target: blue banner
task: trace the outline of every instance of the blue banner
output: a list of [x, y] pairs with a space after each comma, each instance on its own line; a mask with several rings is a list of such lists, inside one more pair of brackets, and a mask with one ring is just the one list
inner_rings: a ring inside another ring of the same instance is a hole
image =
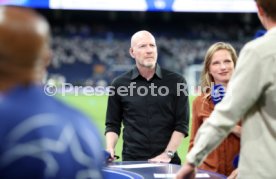
[[0, 5], [13, 5], [29, 7], [34, 8], [49, 8], [49, 0], [0, 0]]

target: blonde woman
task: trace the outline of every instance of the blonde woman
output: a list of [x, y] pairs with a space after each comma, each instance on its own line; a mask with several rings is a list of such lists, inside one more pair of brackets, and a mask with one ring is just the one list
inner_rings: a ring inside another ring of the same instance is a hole
[[[203, 71], [201, 77], [201, 84], [202, 94], [195, 99], [193, 103], [192, 116], [192, 126], [190, 144], [189, 149], [190, 151], [194, 144], [194, 139], [197, 132], [199, 128], [212, 112], [217, 101], [212, 100], [212, 86], [217, 85], [221, 85], [225, 89], [226, 89], [236, 64], [237, 58], [236, 52], [234, 48], [230, 44], [222, 42], [218, 42], [209, 47], [206, 54], [204, 61], [204, 66]], [[233, 170], [232, 162], [235, 156], [239, 153], [240, 145], [240, 126], [236, 126], [233, 130], [231, 134], [211, 153], [208, 156], [204, 161], [198, 168], [215, 172], [226, 175], [230, 175]], [[204, 89], [209, 89], [207, 91]]]

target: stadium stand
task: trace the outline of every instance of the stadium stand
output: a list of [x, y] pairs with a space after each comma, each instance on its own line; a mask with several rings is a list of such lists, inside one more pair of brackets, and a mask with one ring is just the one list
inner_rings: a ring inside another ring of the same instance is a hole
[[[184, 75], [188, 68], [192, 65], [197, 64], [201, 64], [206, 50], [210, 44], [219, 41], [225, 41], [231, 43], [239, 51], [246, 41], [251, 38], [258, 26], [249, 21], [246, 25], [241, 25], [237, 20], [239, 17], [234, 16], [227, 21], [228, 16], [224, 17], [217, 15], [210, 16], [210, 19], [204, 19], [201, 23], [197, 17], [209, 16], [204, 14], [198, 15], [194, 22], [191, 19], [184, 25], [179, 26], [178, 22], [182, 24], [180, 16], [170, 21], [170, 25], [166, 26], [166, 20], [156, 20], [158, 17], [154, 18], [146, 14], [142, 22], [140, 14], [137, 21], [133, 21], [134, 17], [129, 14], [125, 13], [126, 19], [121, 17], [114, 20], [110, 16], [105, 18], [94, 15], [96, 20], [93, 24], [89, 24], [89, 19], [88, 12], [83, 11], [75, 18], [76, 12], [66, 12], [61, 11], [67, 20], [62, 19], [62, 24], [56, 21], [52, 29], [53, 37], [52, 46], [54, 50], [53, 61], [49, 69], [49, 77], [61, 76], [65, 81], [74, 85], [96, 85], [98, 81], [105, 81], [108, 85], [114, 77], [131, 68], [134, 63], [128, 52], [129, 46], [129, 39], [131, 32], [140, 29], [148, 29], [155, 34], [157, 43], [159, 48], [159, 63], [166, 68]], [[125, 21], [130, 22], [130, 25], [124, 25]], [[122, 12], [114, 16], [122, 16]], [[69, 18], [74, 21], [67, 22]], [[184, 20], [188, 18], [183, 15]], [[49, 18], [55, 19], [51, 15]], [[81, 20], [76, 22], [76, 18]], [[151, 23], [155, 20], [157, 23]], [[103, 22], [96, 22], [102, 20]]]

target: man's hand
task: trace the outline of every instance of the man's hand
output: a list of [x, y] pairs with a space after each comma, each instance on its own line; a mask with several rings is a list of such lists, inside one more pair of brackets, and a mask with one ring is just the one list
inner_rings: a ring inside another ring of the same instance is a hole
[[110, 157], [108, 161], [111, 162], [115, 160], [115, 159], [119, 159], [115, 156], [115, 148], [118, 138], [118, 134], [114, 132], [107, 132], [106, 135], [106, 151], [110, 153]]
[[169, 163], [171, 161], [171, 157], [170, 159], [169, 156], [164, 152], [159, 155], [155, 157], [148, 160], [150, 162], [165, 163]]
[[241, 133], [242, 127], [238, 125], [237, 125], [232, 129], [231, 133], [232, 133], [239, 138], [241, 137]]
[[236, 170], [233, 170], [231, 174], [226, 178], [228, 179], [237, 179], [238, 173], [238, 169], [234, 169]]
[[196, 171], [194, 166], [188, 163], [186, 163], [186, 165], [185, 163], [183, 167], [182, 165], [182, 167], [178, 172], [176, 176], [176, 179], [195, 179]]
[[117, 159], [115, 156], [115, 149], [111, 148], [107, 148], [106, 151], [110, 153], [110, 159], [109, 157], [108, 162], [111, 162], [115, 160], [116, 159]]

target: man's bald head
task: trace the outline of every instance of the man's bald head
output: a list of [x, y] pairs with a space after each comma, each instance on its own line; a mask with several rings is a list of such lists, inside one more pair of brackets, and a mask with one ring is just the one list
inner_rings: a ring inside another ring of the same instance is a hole
[[155, 39], [153, 35], [149, 32], [145, 30], [140, 30], [142, 31], [139, 31], [134, 34], [133, 35], [131, 38], [131, 47], [134, 47], [139, 40], [140, 42], [140, 39], [145, 37], [147, 36], [153, 38], [155, 42]]
[[45, 58], [49, 58], [49, 33], [50, 29], [48, 24], [46, 20], [35, 11], [24, 7], [7, 6], [5, 7], [0, 7], [0, 75], [8, 77], [11, 76], [18, 75], [18, 78], [25, 73], [27, 74], [38, 68], [38, 65], [42, 65], [41, 68], [46, 62]]

